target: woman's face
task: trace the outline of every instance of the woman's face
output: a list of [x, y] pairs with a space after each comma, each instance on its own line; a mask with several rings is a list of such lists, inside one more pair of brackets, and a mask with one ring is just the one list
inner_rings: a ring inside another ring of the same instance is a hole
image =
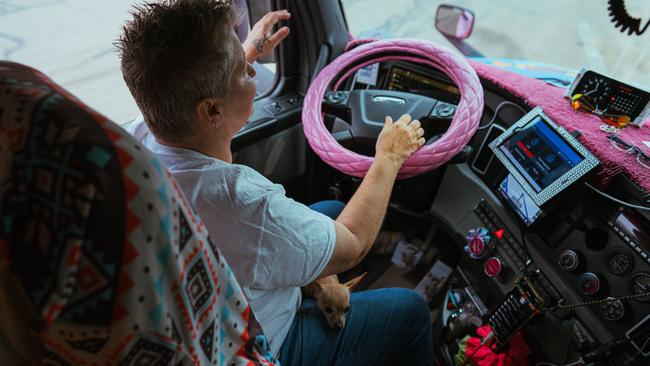
[[223, 104], [224, 112], [224, 119], [230, 128], [231, 126], [234, 134], [240, 130], [243, 125], [247, 122], [253, 111], [253, 106], [256, 90], [255, 82], [253, 79], [256, 73], [253, 67], [246, 61], [244, 51], [239, 40], [234, 31], [233, 31], [230, 38], [230, 42], [232, 42], [233, 55], [235, 64], [233, 75], [231, 77], [231, 91], [229, 96], [225, 99]]

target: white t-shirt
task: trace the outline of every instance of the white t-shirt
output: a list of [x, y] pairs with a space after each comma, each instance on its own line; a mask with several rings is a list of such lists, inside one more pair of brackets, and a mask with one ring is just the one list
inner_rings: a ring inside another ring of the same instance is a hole
[[205, 224], [209, 234], [229, 263], [268, 339], [273, 353], [277, 354], [286, 336], [301, 302], [300, 287], [314, 281], [322, 272], [331, 258], [336, 240], [333, 220], [285, 196], [285, 191], [281, 185], [274, 184], [250, 167], [225, 162], [188, 149], [168, 147], [157, 142], [144, 123], [140, 122], [128, 127], [129, 131], [157, 156], [167, 167]]

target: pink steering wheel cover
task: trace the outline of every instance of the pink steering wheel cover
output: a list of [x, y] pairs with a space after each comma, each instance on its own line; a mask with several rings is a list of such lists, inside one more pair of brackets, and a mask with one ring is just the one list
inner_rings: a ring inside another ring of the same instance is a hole
[[483, 109], [483, 90], [477, 75], [465, 58], [454, 53], [445, 47], [426, 41], [410, 39], [388, 39], [365, 44], [343, 54], [328, 65], [318, 74], [310, 86], [305, 98], [302, 115], [303, 129], [309, 144], [320, 158], [334, 168], [351, 176], [364, 177], [374, 158], [355, 153], [342, 147], [325, 127], [323, 122], [322, 101], [325, 93], [335, 77], [355, 62], [373, 55], [396, 53], [417, 56], [411, 58], [403, 56], [383, 56], [380, 60], [395, 59], [408, 59], [435, 67], [445, 73], [460, 88], [461, 98], [448, 131], [438, 140], [417, 150], [402, 166], [398, 175], [398, 179], [408, 178], [434, 169], [447, 162], [463, 148], [474, 134], [479, 124]]

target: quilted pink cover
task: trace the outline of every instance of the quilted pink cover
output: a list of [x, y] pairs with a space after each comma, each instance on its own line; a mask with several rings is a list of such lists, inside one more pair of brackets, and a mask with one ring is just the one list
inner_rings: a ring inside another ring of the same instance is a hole
[[[321, 71], [312, 83], [306, 96], [302, 115], [304, 132], [311, 147], [327, 164], [351, 176], [364, 177], [374, 158], [355, 153], [340, 146], [323, 124], [322, 111], [322, 99], [334, 77], [359, 60], [374, 55], [396, 53], [406, 53], [416, 56], [378, 57], [372, 63], [389, 59], [405, 59], [430, 65], [446, 73], [461, 90], [461, 99], [448, 131], [435, 143], [422, 147], [405, 162], [399, 172], [398, 179], [408, 178], [434, 169], [447, 162], [467, 144], [477, 129], [483, 110], [483, 90], [477, 75], [465, 58], [454, 53], [445, 47], [426, 41], [410, 39], [390, 39], [370, 43], [357, 47], [341, 55]], [[347, 71], [347, 75], [369, 62]]]

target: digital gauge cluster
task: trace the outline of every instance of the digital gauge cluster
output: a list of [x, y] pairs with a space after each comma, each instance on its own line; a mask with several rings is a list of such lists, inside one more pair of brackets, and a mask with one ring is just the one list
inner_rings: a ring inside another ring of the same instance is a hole
[[452, 96], [455, 98], [459, 97], [460, 91], [456, 86], [448, 84], [439, 80], [429, 77], [420, 74], [400, 67], [395, 66], [391, 70], [388, 76], [386, 88], [388, 90], [402, 91], [415, 93], [430, 90], [435, 90], [443, 92]]

